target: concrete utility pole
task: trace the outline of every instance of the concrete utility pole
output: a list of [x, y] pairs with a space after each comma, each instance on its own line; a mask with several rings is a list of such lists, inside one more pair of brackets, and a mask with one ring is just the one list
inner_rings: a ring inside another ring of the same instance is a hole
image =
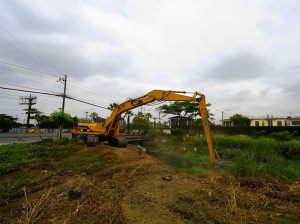
[[221, 123], [222, 121], [221, 126], [224, 126], [224, 114], [228, 111], [230, 110], [215, 110], [221, 112], [221, 116], [222, 114], [221, 119]]
[[19, 98], [21, 101], [20, 105], [28, 105], [28, 108], [23, 110], [27, 111], [26, 112], [27, 116], [26, 128], [29, 128], [30, 126], [30, 119], [32, 119], [35, 117], [31, 117], [31, 113], [32, 114], [36, 112], [36, 109], [31, 107], [36, 104], [36, 100], [37, 98], [30, 95], [29, 97], [21, 97]]
[[[66, 92], [67, 76], [68, 75], [64, 75], [64, 78], [59, 78], [58, 82], [60, 82], [64, 84], [64, 92], [62, 96], [63, 98], [62, 106], [61, 111], [64, 113], [65, 104]], [[60, 127], [59, 135], [59, 139], [61, 139], [62, 135], [63, 124], [61, 124]]]

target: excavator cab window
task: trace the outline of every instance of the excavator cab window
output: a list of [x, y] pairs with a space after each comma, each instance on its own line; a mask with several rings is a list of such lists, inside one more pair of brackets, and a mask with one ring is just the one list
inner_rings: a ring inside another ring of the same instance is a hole
[[125, 133], [126, 129], [126, 123], [124, 118], [120, 118], [119, 123], [119, 132], [121, 133]]

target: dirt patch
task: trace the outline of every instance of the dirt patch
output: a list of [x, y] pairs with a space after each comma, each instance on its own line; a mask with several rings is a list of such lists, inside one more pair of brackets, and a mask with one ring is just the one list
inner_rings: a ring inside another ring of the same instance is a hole
[[[36, 164], [27, 166], [20, 170], [10, 173], [5, 180], [1, 178], [1, 184], [13, 183], [13, 178], [25, 175], [36, 180], [35, 184], [20, 188], [19, 193], [13, 197], [3, 199], [4, 203], [0, 207], [0, 223], [288, 223], [300, 223], [299, 182], [288, 182], [274, 179], [252, 178], [244, 178], [236, 179], [213, 172], [201, 177], [175, 172], [158, 160], [146, 154], [140, 154], [136, 146], [131, 145], [126, 149], [119, 149], [104, 145], [100, 145], [96, 147], [84, 148], [59, 162], [50, 164]], [[45, 169], [49, 175], [45, 178]]]

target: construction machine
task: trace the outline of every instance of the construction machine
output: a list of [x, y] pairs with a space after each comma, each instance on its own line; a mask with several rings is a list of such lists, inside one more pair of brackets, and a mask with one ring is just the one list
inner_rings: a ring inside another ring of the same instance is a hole
[[79, 136], [77, 135], [83, 136], [87, 144], [95, 144], [102, 141], [108, 141], [112, 145], [120, 147], [126, 147], [127, 145], [126, 137], [123, 128], [119, 128], [125, 123], [121, 117], [122, 113], [135, 108], [151, 103], [155, 101], [190, 101], [197, 102], [199, 106], [200, 113], [208, 146], [211, 162], [214, 166], [215, 162], [215, 152], [213, 146], [210, 130], [206, 105], [205, 95], [201, 93], [197, 92], [174, 91], [170, 90], [153, 90], [147, 94], [138, 98], [130, 99], [118, 105], [112, 112], [104, 124], [98, 122], [94, 123], [79, 123], [74, 134], [74, 137]]

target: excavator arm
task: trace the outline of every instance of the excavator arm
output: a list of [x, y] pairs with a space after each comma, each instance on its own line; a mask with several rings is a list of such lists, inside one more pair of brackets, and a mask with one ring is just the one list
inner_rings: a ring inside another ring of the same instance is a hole
[[115, 108], [111, 114], [107, 119], [104, 125], [107, 134], [111, 136], [119, 136], [123, 135], [119, 131], [119, 121], [122, 114], [127, 111], [155, 101], [193, 101], [198, 103], [201, 117], [208, 146], [211, 162], [213, 166], [215, 163], [215, 152], [213, 146], [210, 130], [207, 111], [205, 98], [204, 94], [197, 92], [191, 93], [190, 92], [191, 96], [183, 94], [188, 94], [188, 92], [182, 91], [160, 90], [154, 90], [143, 96], [134, 99], [130, 99], [122, 103], [116, 108]]

